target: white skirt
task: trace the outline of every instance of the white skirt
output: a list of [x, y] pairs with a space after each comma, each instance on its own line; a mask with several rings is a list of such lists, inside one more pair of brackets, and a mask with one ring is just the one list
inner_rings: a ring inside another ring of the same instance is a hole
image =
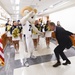
[[32, 34], [32, 39], [38, 39], [38, 34]]
[[10, 31], [7, 32], [7, 37], [12, 37], [12, 34], [11, 36]]
[[45, 33], [45, 37], [51, 37], [51, 31], [46, 31]]
[[20, 36], [19, 36], [16, 38], [15, 39], [12, 35], [12, 41], [19, 41], [20, 40]]

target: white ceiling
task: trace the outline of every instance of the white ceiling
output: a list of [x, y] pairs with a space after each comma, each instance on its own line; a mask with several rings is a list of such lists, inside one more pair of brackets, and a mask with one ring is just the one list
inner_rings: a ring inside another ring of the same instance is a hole
[[[68, 0], [20, 0], [20, 4], [19, 5], [20, 6], [20, 9], [19, 12], [21, 11], [22, 8], [26, 6], [32, 6], [35, 7], [38, 10], [39, 15], [44, 15], [49, 13], [53, 13], [53, 12], [63, 9], [64, 8], [70, 7], [75, 5], [75, 0], [69, 0], [69, 1]], [[11, 4], [11, 1], [10, 0], [0, 0], [0, 4], [9, 14], [12, 15], [12, 17], [14, 17], [14, 18], [17, 17], [15, 15], [17, 15], [15, 14], [13, 9], [12, 6], [14, 6], [14, 4]], [[49, 7], [53, 5], [54, 7], [52, 8]], [[21, 17], [20, 13], [19, 13], [19, 16]], [[65, 3], [65, 1], [67, 2]], [[65, 4], [63, 4], [64, 2]], [[12, 0], [13, 1], [13, 0]], [[15, 1], [15, 0], [14, 0]], [[68, 1], [68, 2], [67, 1]], [[63, 4], [63, 5], [62, 5]]]

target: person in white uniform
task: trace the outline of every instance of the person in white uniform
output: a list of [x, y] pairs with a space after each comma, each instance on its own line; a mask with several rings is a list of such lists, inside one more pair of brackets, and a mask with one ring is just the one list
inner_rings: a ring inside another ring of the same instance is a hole
[[[26, 21], [25, 25], [22, 25], [23, 26], [23, 41], [27, 42], [25, 43], [26, 45], [25, 45], [25, 48], [28, 49], [25, 51], [28, 52], [30, 56], [30, 58], [37, 58], [34, 56], [33, 51], [34, 50], [33, 41], [32, 42], [31, 31], [30, 31], [30, 23], [28, 21]], [[24, 39], [26, 39], [24, 40]], [[28, 55], [28, 54], [27, 55]], [[27, 56], [28, 57], [28, 56]]]
[[8, 41], [9, 41], [10, 45], [12, 45], [12, 36], [10, 32], [11, 26], [10, 22], [8, 22], [8, 24], [5, 29]]
[[16, 20], [15, 22], [14, 20], [13, 25], [10, 30], [10, 32], [12, 35], [12, 39], [14, 46], [14, 47], [16, 51], [16, 53], [19, 53], [19, 45], [20, 35], [20, 31], [21, 31], [19, 27], [19, 25], [18, 27]]
[[[33, 30], [33, 27], [31, 31], [32, 32], [32, 36], [34, 47], [35, 50], [37, 50], [38, 38], [38, 33], [37, 32]], [[35, 25], [36, 28], [38, 28], [37, 21], [36, 19], [34, 26]]]
[[[37, 11], [37, 10], [29, 6], [26, 7], [21, 11], [21, 15], [24, 17], [20, 20], [22, 25], [26, 24], [29, 28], [29, 24], [28, 26], [26, 23], [27, 20], [31, 25], [34, 31], [37, 31], [35, 32], [40, 33], [40, 31], [35, 27], [34, 22], [35, 24], [35, 19]], [[33, 45], [32, 42], [33, 44], [32, 40], [31, 35], [28, 35], [30, 32], [28, 28], [27, 32], [27, 36], [26, 34], [27, 38], [26, 36], [27, 44], [28, 47], [26, 48], [30, 48], [27, 50], [30, 50], [30, 57], [32, 58], [36, 58], [33, 54], [34, 46], [31, 45]], [[26, 10], [27, 12], [25, 12]], [[27, 11], [27, 10], [28, 10], [29, 11]], [[29, 32], [29, 33], [28, 34], [28, 32]]]
[[49, 48], [51, 35], [50, 25], [50, 21], [47, 21], [45, 28], [45, 36], [47, 48]]
[[[33, 30], [33, 27], [31, 31], [32, 33], [32, 37], [34, 45], [34, 49], [37, 50], [37, 45], [39, 44], [39, 40], [40, 36], [37, 32]], [[41, 31], [41, 25], [40, 25], [38, 20], [36, 20], [34, 25], [35, 25], [36, 28], [40, 31]]]

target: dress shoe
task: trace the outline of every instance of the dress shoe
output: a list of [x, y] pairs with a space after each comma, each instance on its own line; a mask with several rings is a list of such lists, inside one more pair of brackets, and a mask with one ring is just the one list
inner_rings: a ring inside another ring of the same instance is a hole
[[68, 60], [64, 63], [63, 64], [63, 65], [67, 65], [72, 63]]
[[60, 61], [59, 63], [58, 61], [57, 63], [53, 65], [53, 67], [57, 67], [61, 65]]

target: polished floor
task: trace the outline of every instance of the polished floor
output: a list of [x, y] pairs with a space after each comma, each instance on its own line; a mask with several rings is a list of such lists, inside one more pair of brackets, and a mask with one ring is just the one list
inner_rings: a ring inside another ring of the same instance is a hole
[[[55, 44], [51, 42], [50, 47], [50, 49], [47, 49], [46, 47], [44, 38], [39, 39], [41, 40], [40, 43], [37, 53], [36, 51], [34, 51], [34, 55], [39, 56], [35, 59], [28, 58], [28, 62], [30, 66], [29, 67], [25, 67], [23, 64], [23, 60], [21, 58], [21, 53], [20, 51], [20, 55], [17, 55], [15, 57], [16, 62], [17, 60], [16, 64], [19, 64], [19, 66], [17, 65], [14, 70], [14, 75], [75, 75], [75, 71], [74, 70], [75, 66], [74, 63], [75, 65], [75, 60], [73, 59], [75, 59], [74, 55], [75, 57], [75, 52], [73, 48], [72, 48], [67, 51], [65, 49], [65, 53], [69, 58], [72, 62], [72, 64], [70, 65], [65, 66], [61, 65], [60, 67], [54, 68], [51, 66], [56, 62], [55, 58], [56, 59], [54, 54], [53, 51], [56, 45]], [[63, 62], [62, 59], [61, 61]], [[43, 46], [42, 44], [43, 42]], [[17, 57], [19, 56], [19, 58]]]
[[[68, 49], [70, 50], [65, 50], [65, 54], [68, 56], [72, 63], [71, 65], [64, 66], [62, 65], [56, 68], [52, 67], [52, 66], [56, 61], [56, 59], [53, 51], [56, 46], [56, 45], [55, 41], [51, 40], [50, 47], [50, 49], [47, 49], [46, 46], [45, 42], [45, 38], [40, 38], [40, 41], [38, 46], [38, 50], [36, 52], [34, 49], [32, 41], [31, 43], [26, 42], [29, 44], [28, 47], [29, 45], [28, 49], [28, 54], [25, 50], [25, 47], [24, 40], [20, 41], [20, 47], [19, 52], [20, 52], [19, 54], [15, 54], [15, 50], [14, 47], [10, 47], [10, 45], [6, 45], [8, 46], [6, 47], [4, 52], [5, 56], [5, 63], [6, 63], [5, 67], [0, 68], [0, 75], [75, 75], [75, 69], [74, 71], [75, 65], [75, 49], [73, 48]], [[35, 56], [37, 56], [37, 58], [35, 59], [30, 58], [30, 53], [29, 51], [32, 50], [33, 50]], [[27, 62], [29, 65], [29, 67], [26, 67], [24, 64], [24, 59], [27, 58]], [[3, 32], [4, 34], [4, 28], [0, 28], [1, 35]], [[27, 42], [30, 38], [31, 41], [30, 37], [26, 38], [28, 39]], [[63, 63], [62, 59], [61, 62]]]

